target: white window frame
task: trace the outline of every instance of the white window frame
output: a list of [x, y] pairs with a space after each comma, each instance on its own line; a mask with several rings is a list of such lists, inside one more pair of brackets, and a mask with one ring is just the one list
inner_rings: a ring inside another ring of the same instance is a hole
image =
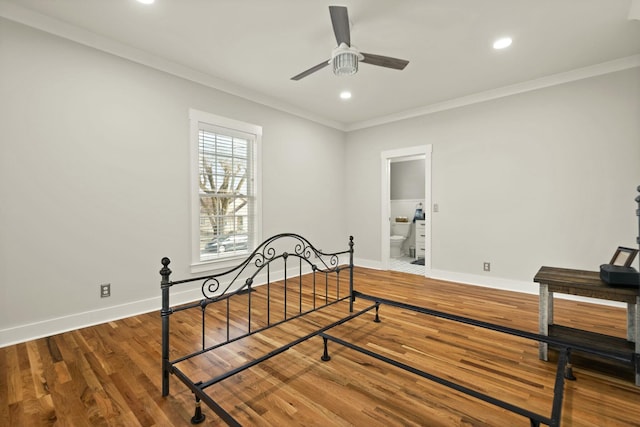
[[260, 126], [189, 108], [190, 132], [190, 181], [191, 203], [191, 272], [196, 273], [233, 267], [237, 265], [238, 259], [246, 258], [246, 253], [202, 261], [200, 257], [200, 198], [199, 175], [199, 132], [202, 127], [213, 127], [229, 129], [231, 134], [239, 132], [253, 135], [253, 181], [252, 185], [254, 198], [253, 211], [249, 213], [249, 219], [253, 218], [254, 222], [250, 228], [253, 234], [249, 238], [249, 254], [261, 240], [262, 229], [261, 216], [262, 205], [261, 188], [261, 147], [262, 127]]

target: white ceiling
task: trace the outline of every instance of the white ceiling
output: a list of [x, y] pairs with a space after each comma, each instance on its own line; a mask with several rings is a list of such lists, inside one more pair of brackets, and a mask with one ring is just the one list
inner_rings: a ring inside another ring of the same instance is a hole
[[[536, 82], [555, 81], [559, 74], [594, 66], [599, 70], [640, 66], [640, 21], [627, 19], [632, 0], [347, 0], [339, 2], [310, 0], [156, 0], [155, 4], [146, 6], [134, 0], [0, 0], [0, 15], [260, 102], [343, 129], [354, 129], [442, 105]], [[299, 81], [291, 81], [291, 77], [329, 58], [336, 44], [327, 7], [333, 4], [348, 6], [352, 44], [365, 52], [410, 60], [403, 72], [361, 63], [358, 74], [348, 77], [335, 77], [329, 66]], [[513, 46], [501, 51], [492, 50], [493, 40], [505, 34], [513, 38]], [[343, 89], [353, 92], [352, 100], [342, 101], [338, 95]]]

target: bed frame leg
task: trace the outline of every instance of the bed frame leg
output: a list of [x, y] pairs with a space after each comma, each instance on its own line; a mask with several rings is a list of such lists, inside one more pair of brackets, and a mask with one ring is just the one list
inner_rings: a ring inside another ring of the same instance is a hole
[[375, 310], [375, 317], [374, 321], [375, 323], [379, 323], [381, 322], [379, 316], [379, 309], [380, 303], [376, 303]]
[[323, 355], [321, 356], [321, 360], [326, 362], [327, 361], [331, 360], [331, 358], [328, 353], [328, 339], [325, 337], [323, 337], [324, 347]]
[[540, 426], [540, 422], [537, 421], [533, 419], [530, 419], [530, 423], [531, 427], [538, 427]]
[[572, 365], [571, 360], [571, 349], [567, 347], [566, 352], [567, 358], [567, 362], [565, 368], [564, 375], [565, 379], [569, 380], [574, 381], [577, 379], [573, 373]]
[[[194, 415], [191, 419], [191, 424], [198, 424], [202, 423], [205, 419], [206, 418], [204, 414], [202, 412], [201, 405], [201, 401], [200, 399], [196, 394], [195, 399], [195, 411]], [[199, 382], [194, 385], [198, 386], [203, 383]]]

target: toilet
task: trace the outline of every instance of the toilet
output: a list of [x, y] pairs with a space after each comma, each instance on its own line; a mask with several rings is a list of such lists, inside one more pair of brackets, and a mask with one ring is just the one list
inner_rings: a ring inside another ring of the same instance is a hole
[[408, 236], [410, 228], [411, 223], [407, 222], [397, 222], [393, 221], [391, 225], [390, 248], [390, 256], [393, 258], [397, 258], [402, 256], [402, 245]]

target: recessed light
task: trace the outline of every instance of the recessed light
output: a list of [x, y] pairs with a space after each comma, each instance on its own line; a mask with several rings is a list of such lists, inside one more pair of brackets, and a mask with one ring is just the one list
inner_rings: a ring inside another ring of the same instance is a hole
[[493, 48], [496, 49], [503, 49], [510, 46], [512, 43], [512, 39], [509, 37], [506, 37], [498, 39], [493, 43]]
[[149, 5], [147, 4], [153, 4], [155, 0], [136, 0], [140, 3]]
[[352, 96], [351, 92], [348, 91], [344, 91], [340, 93], [340, 98], [344, 100], [350, 99]]

